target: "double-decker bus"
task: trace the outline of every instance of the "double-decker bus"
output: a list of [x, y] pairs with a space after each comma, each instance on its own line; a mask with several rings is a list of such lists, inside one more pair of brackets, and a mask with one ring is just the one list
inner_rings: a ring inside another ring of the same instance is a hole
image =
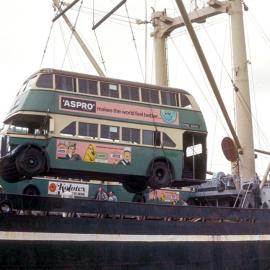
[[[73, 198], [86, 199], [95, 199], [96, 195], [98, 191], [99, 187], [103, 187], [104, 191], [108, 194], [111, 190], [115, 194], [119, 201], [131, 202], [134, 196], [134, 194], [126, 191], [119, 182], [102, 181], [94, 180], [72, 179], [68, 179], [48, 177], [34, 177], [30, 179], [25, 179], [24, 181], [14, 182], [10, 182], [4, 181], [0, 176], [0, 183], [5, 193], [18, 194], [30, 195], [56, 197], [63, 197], [63, 194], [67, 191], [73, 192]], [[146, 195], [150, 192], [147, 192]]]
[[206, 137], [207, 131], [203, 116], [195, 100], [188, 92], [178, 89], [88, 75], [52, 69], [42, 69], [27, 79], [18, 93], [12, 106], [4, 122], [5, 125], [1, 133], [1, 145], [0, 174], [7, 181], [14, 182], [40, 175], [106, 180], [122, 182], [127, 191], [138, 192], [149, 186], [153, 189], [170, 186], [182, 186], [190, 183], [195, 185], [196, 179], [204, 179], [206, 172]]
[[37, 196], [62, 197], [65, 192], [68, 191], [72, 192], [74, 198], [85, 199], [95, 199], [99, 188], [102, 187], [107, 194], [112, 191], [116, 195], [117, 201], [124, 202], [138, 202], [157, 203], [168, 204], [179, 203], [181, 199], [187, 201], [192, 194], [192, 192], [188, 189], [183, 188], [179, 189], [175, 188], [165, 188], [153, 190], [147, 189], [144, 191], [137, 194], [127, 192], [123, 187], [121, 183], [117, 182], [76, 179], [69, 179], [46, 177], [34, 177], [30, 179], [25, 179], [24, 181], [14, 182], [10, 182], [4, 181], [0, 176], [0, 186], [2, 187], [2, 191], [6, 193], [16, 194], [33, 195]]

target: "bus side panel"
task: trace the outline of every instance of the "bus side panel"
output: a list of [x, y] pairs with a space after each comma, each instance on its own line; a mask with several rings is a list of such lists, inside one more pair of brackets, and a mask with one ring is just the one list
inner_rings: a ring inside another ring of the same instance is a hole
[[[134, 145], [125, 146], [106, 143], [84, 142], [80, 144], [82, 142], [75, 140], [62, 140], [51, 138], [47, 149], [50, 159], [50, 165], [52, 169], [69, 170], [87, 172], [105, 173], [109, 175], [110, 174], [122, 176], [138, 176], [147, 177], [148, 175], [150, 166], [153, 160], [160, 157], [168, 159], [173, 167], [175, 172], [175, 178], [180, 180], [182, 171], [182, 159], [183, 153], [180, 151], [148, 147], [132, 146]], [[80, 146], [88, 144], [94, 145], [98, 149], [96, 153], [96, 157], [94, 161], [84, 160], [86, 149], [81, 149]], [[74, 159], [68, 159], [66, 149], [71, 144], [76, 144], [76, 153], [74, 153]], [[124, 154], [127, 148], [128, 148], [131, 153], [131, 158], [130, 162], [123, 162]], [[59, 151], [59, 142], [61, 142], [61, 151]], [[106, 152], [99, 152], [106, 148]], [[107, 179], [105, 180], [109, 181], [112, 179]]]

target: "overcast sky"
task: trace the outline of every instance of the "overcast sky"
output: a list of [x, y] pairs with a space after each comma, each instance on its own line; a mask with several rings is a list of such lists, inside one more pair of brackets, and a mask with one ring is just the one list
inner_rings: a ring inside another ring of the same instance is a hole
[[[69, 43], [70, 33], [62, 20], [57, 21], [53, 26], [46, 53], [42, 62], [44, 48], [48, 37], [54, 12], [50, 0], [14, 0], [10, 1], [1, 1], [0, 18], [0, 63], [1, 85], [0, 112], [0, 122], [2, 122], [20, 86], [26, 78], [41, 67], [48, 67], [59, 68], [93, 74], [97, 74], [85, 57], [74, 39]], [[194, 95], [200, 106], [205, 116], [209, 133], [208, 146], [209, 159], [208, 160], [208, 170], [225, 170], [228, 174], [229, 166], [224, 159], [220, 148], [220, 142], [223, 137], [229, 135], [224, 126], [222, 118], [216, 116], [217, 107], [211, 96], [209, 85], [206, 81], [194, 50], [186, 31], [182, 28], [174, 31], [168, 42], [169, 77], [171, 86], [185, 89]], [[270, 67], [270, 39], [269, 20], [270, 0], [245, 0], [250, 9], [245, 14], [245, 24], [247, 32], [247, 45], [248, 57], [251, 63], [249, 67], [251, 86], [251, 96], [253, 105], [255, 122], [254, 126], [255, 147], [270, 151], [269, 105], [270, 95], [269, 91], [270, 81], [269, 71]], [[111, 77], [137, 81], [142, 81], [145, 69], [145, 29], [143, 25], [128, 24], [126, 8], [124, 6], [116, 13], [122, 16], [115, 16], [96, 29], [96, 33], [106, 68], [106, 74]], [[195, 26], [199, 37], [229, 111], [233, 113], [233, 105], [232, 88], [230, 83], [231, 65], [229, 18], [226, 14], [209, 20], [206, 24]], [[93, 22], [93, 0], [84, 0], [84, 6], [78, 19], [77, 28], [103, 69], [95, 35], [91, 29]], [[168, 15], [174, 17], [179, 15], [175, 1], [161, 0], [147, 0], [147, 16], [149, 21], [153, 6], [157, 10], [167, 9]], [[139, 0], [127, 0], [127, 9], [132, 23], [134, 17], [145, 21], [145, 1]], [[117, 4], [119, 0], [100, 0], [95, 2], [94, 22], [98, 21], [104, 14]], [[154, 83], [152, 41], [149, 36], [147, 43], [147, 82]], [[262, 175], [269, 160], [268, 156], [263, 156], [257, 160], [257, 172]], [[68, 14], [74, 24], [80, 5], [80, 1]], [[148, 37], [152, 30], [151, 24], [148, 24]], [[135, 48], [132, 33], [134, 34], [138, 55]], [[261, 130], [258, 132], [257, 123]], [[203, 2], [198, 0], [199, 5]]]

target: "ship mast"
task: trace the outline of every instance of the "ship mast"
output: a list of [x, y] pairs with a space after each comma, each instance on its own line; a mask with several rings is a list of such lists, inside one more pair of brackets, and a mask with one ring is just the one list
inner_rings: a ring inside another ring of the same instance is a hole
[[253, 137], [252, 115], [251, 112], [250, 96], [248, 76], [248, 63], [246, 53], [246, 49], [244, 29], [242, 2], [244, 1], [238, 0], [230, 1], [231, 5], [229, 12], [231, 22], [232, 32], [231, 30], [232, 36], [233, 66], [233, 74], [235, 95], [236, 127], [239, 139], [241, 143], [242, 149], [239, 153], [239, 170], [242, 181], [250, 181], [254, 179], [255, 175], [255, 161]]
[[[242, 6], [242, 0], [236, 0], [225, 1], [211, 0], [208, 1], [209, 6], [187, 14], [184, 7], [184, 12], [179, 6], [184, 6], [181, 0], [176, 0], [182, 16], [174, 19], [167, 17], [165, 12], [154, 12], [152, 16], [152, 20], [154, 28], [153, 34], [155, 47], [156, 65], [156, 83], [159, 85], [168, 85], [168, 80], [166, 63], [167, 63], [165, 46], [167, 37], [175, 28], [186, 25], [193, 41], [196, 40], [194, 46], [205, 70], [207, 76], [215, 94], [218, 102], [221, 107], [224, 116], [233, 136], [237, 148], [239, 153], [239, 159], [238, 166], [240, 167], [235, 170], [236, 174], [240, 176], [243, 182], [254, 180], [255, 174], [255, 167], [252, 122], [250, 100], [248, 76], [245, 41]], [[203, 22], [208, 18], [225, 12], [230, 15], [232, 30], [233, 68], [234, 72], [234, 85], [236, 105], [236, 121], [237, 135], [232, 125], [227, 112], [224, 106], [211, 71], [205, 58], [196, 35], [192, 27], [191, 22]]]

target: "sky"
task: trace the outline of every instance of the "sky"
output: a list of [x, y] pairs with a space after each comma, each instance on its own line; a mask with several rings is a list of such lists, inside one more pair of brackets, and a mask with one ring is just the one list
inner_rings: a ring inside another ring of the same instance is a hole
[[[1, 124], [10, 107], [15, 96], [24, 80], [41, 67], [58, 68], [92, 74], [97, 74], [93, 67], [88, 61], [74, 39], [62, 19], [55, 22], [49, 35], [54, 13], [51, 0], [13, 0], [11, 1], [1, 1], [0, 18], [0, 68], [1, 84], [0, 107], [0, 122]], [[153, 45], [150, 34], [153, 30], [151, 23], [147, 24], [147, 33], [144, 24], [140, 25], [134, 23], [134, 18], [149, 21], [153, 7], [157, 11], [166, 10], [168, 16], [173, 17], [180, 16], [174, 0], [127, 0], [127, 9], [123, 5], [114, 16], [97, 28], [95, 35], [91, 28], [94, 22], [96, 22], [117, 4], [120, 0], [85, 0], [78, 16], [80, 0], [67, 14], [74, 24], [78, 15], [76, 27], [100, 65], [108, 77], [152, 83], [155, 82], [154, 70]], [[230, 172], [230, 166], [223, 156], [220, 145], [222, 137], [230, 135], [222, 117], [218, 109], [189, 37], [185, 29], [181, 28], [174, 31], [168, 40], [169, 85], [189, 91], [196, 99], [205, 117], [208, 130], [208, 169], [212, 171], [221, 171]], [[270, 83], [269, 71], [270, 67], [270, 39], [269, 20], [270, 0], [246, 0], [249, 10], [245, 14], [245, 24], [250, 81], [251, 95], [254, 123], [254, 136], [256, 148], [270, 151], [269, 103], [270, 97], [269, 87]], [[234, 122], [233, 90], [230, 82], [231, 76], [230, 26], [229, 17], [226, 13], [210, 19], [204, 24], [195, 25], [195, 29], [228, 109], [232, 120]], [[259, 175], [263, 175], [269, 160], [268, 156], [263, 155], [256, 159], [256, 169]], [[190, 7], [190, 0], [185, 0], [189, 11]], [[197, 0], [199, 6], [206, 2]], [[129, 25], [128, 14], [131, 22]], [[103, 64], [101, 58], [105, 64], [105, 69]]]

